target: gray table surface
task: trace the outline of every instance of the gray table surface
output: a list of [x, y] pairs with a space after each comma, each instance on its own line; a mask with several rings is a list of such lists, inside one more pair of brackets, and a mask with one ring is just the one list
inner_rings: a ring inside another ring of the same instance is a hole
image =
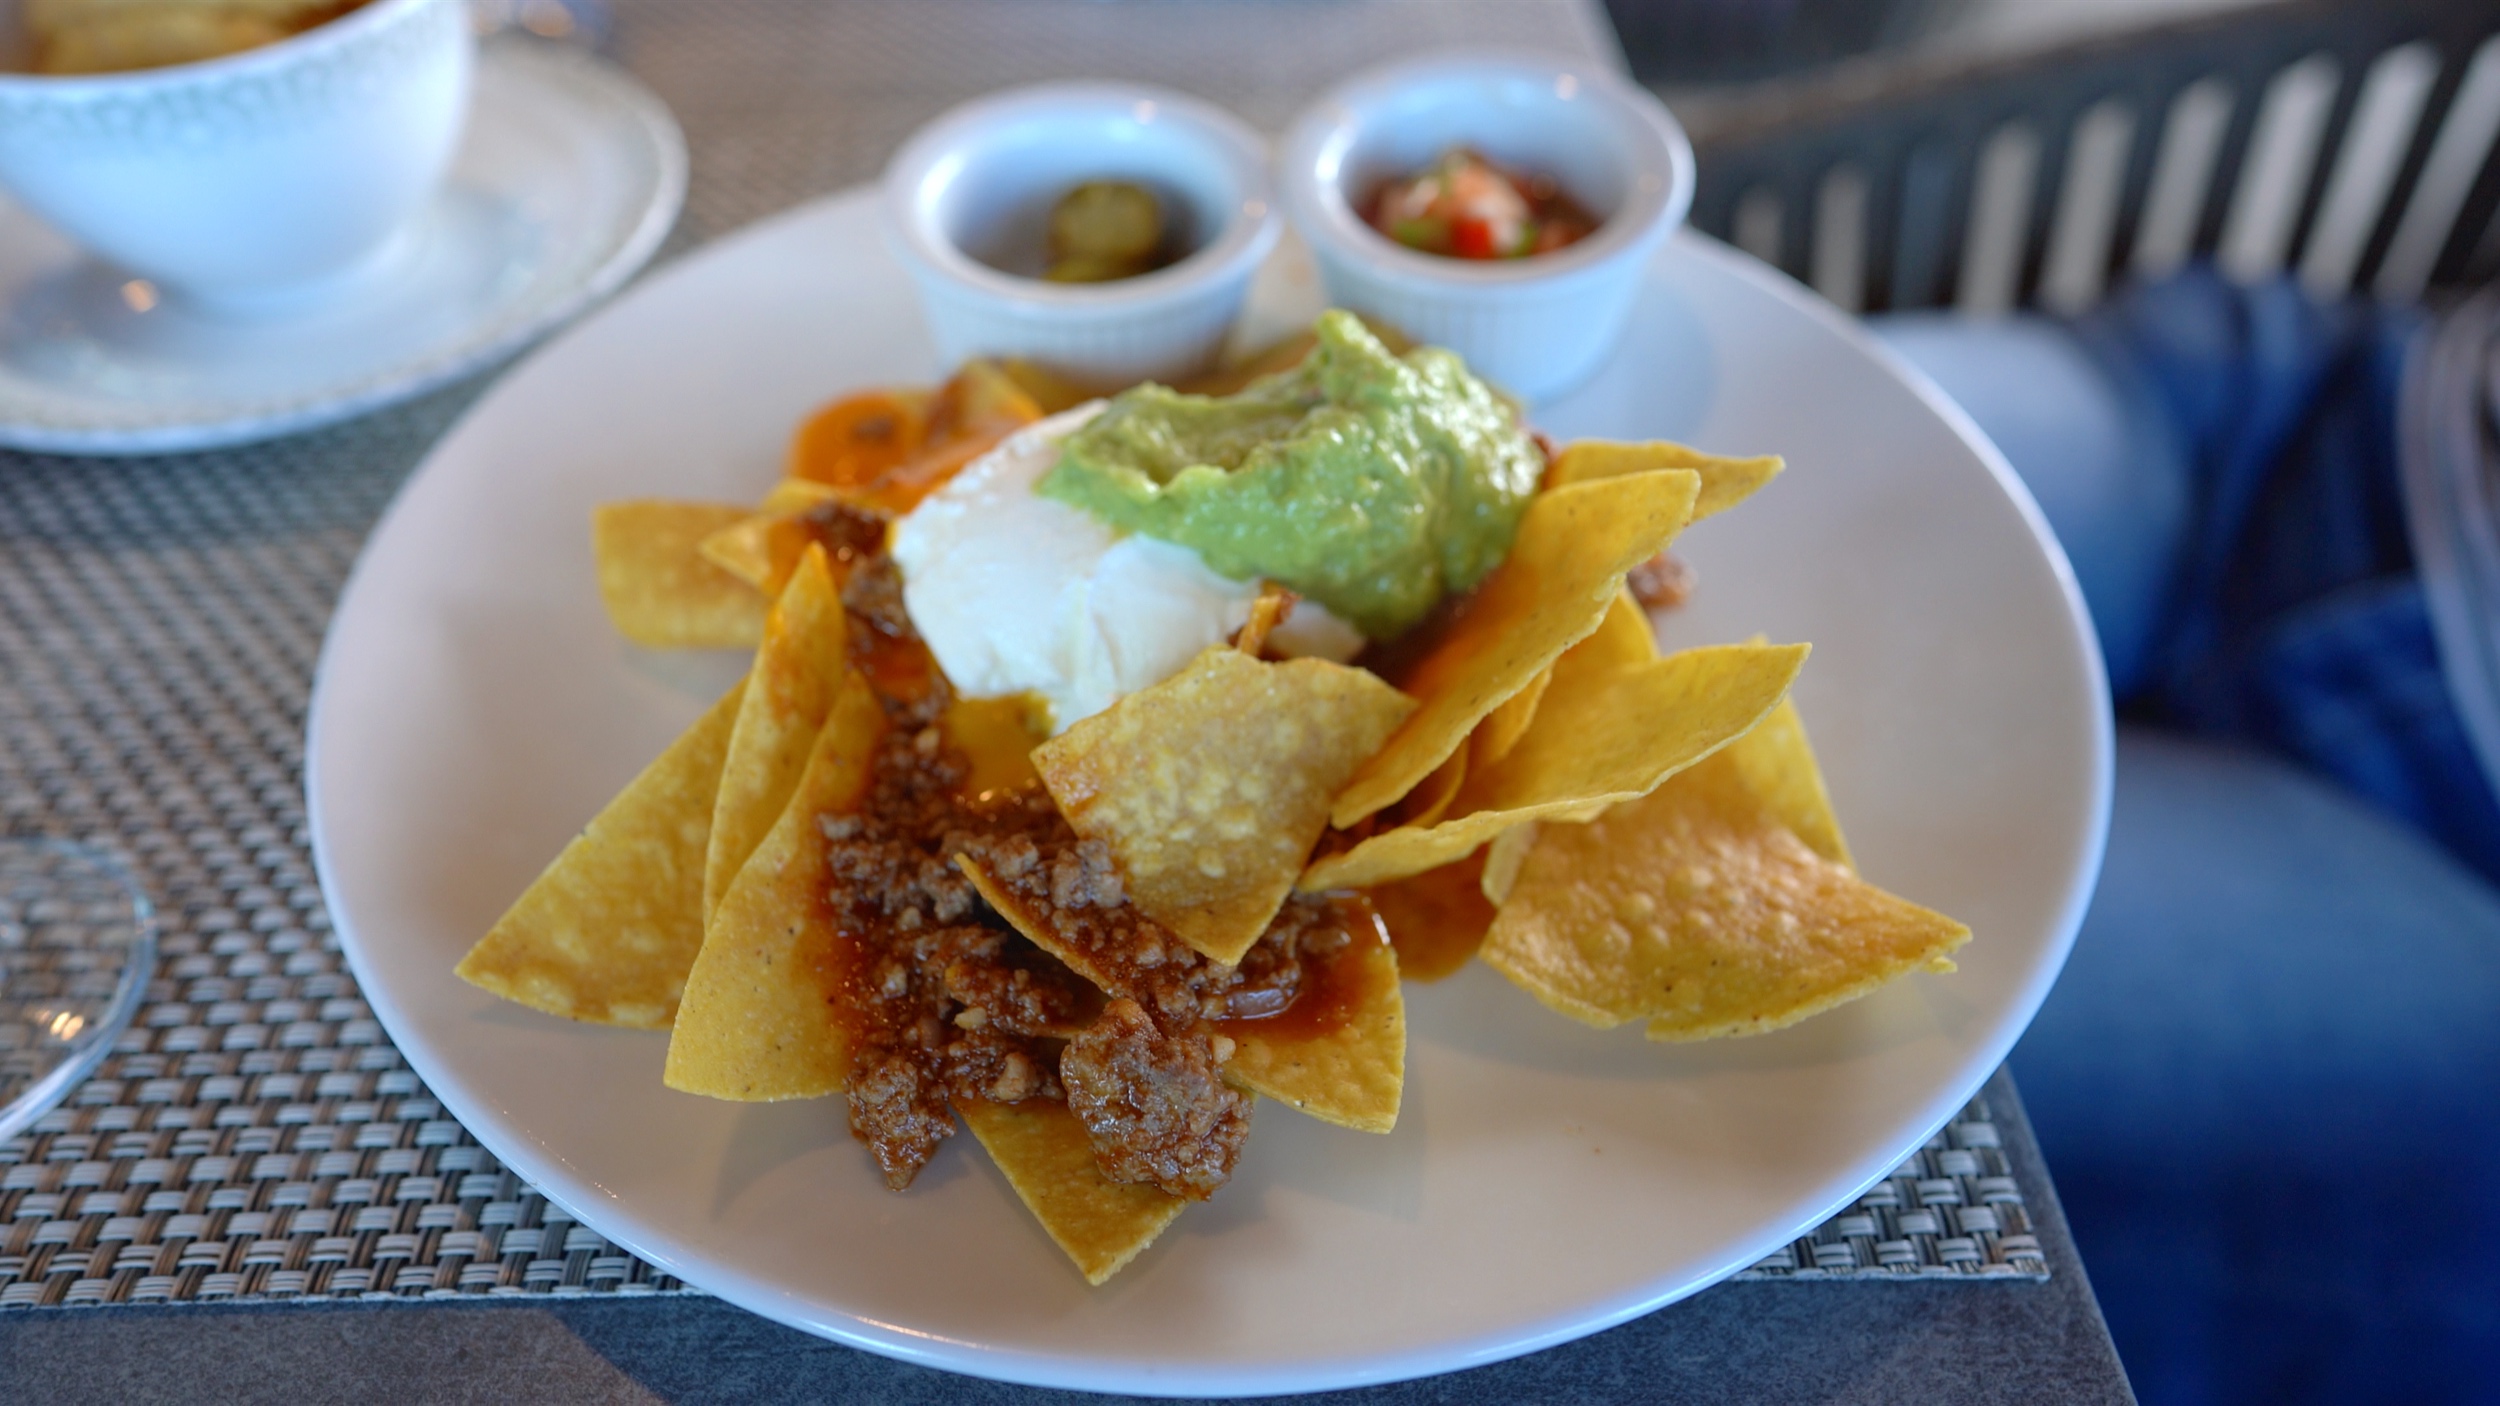
[[[742, 0], [715, 4], [641, 0], [620, 7], [616, 55], [668, 100], [686, 129], [693, 158], [688, 207], [669, 249], [677, 252], [799, 201], [870, 178], [899, 138], [950, 104], [1009, 83], [1081, 76], [1150, 80], [1205, 95], [1272, 131], [1333, 78], [1388, 56], [1452, 44], [1507, 44], [1613, 57], [1615, 42], [1599, 8], [1579, 0], [905, 0]], [[1095, 1398], [974, 1382], [819, 1341], [710, 1299], [79, 1309], [0, 1314], [0, 1402], [438, 1400], [624, 1401], [669, 1400], [1069, 1401]], [[1470, 1372], [1312, 1399], [1396, 1402], [1504, 1401], [2103, 1402], [2133, 1400], [2009, 1077], [2000, 1072], [1987, 1090], [2053, 1275], [2044, 1283], [1730, 1283], [1578, 1343]]]

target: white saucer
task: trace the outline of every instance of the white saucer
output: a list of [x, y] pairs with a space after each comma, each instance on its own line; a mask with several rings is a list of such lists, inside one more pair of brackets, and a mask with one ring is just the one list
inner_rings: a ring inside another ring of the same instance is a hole
[[684, 137], [664, 105], [630, 75], [579, 50], [515, 38], [487, 43], [480, 55], [470, 124], [443, 189], [421, 217], [367, 267], [295, 308], [244, 315], [192, 307], [90, 257], [14, 203], [0, 196], [0, 446], [74, 454], [125, 455], [201, 449], [263, 439], [336, 421], [434, 388], [507, 355], [616, 288], [651, 256], [673, 223], [685, 194]]

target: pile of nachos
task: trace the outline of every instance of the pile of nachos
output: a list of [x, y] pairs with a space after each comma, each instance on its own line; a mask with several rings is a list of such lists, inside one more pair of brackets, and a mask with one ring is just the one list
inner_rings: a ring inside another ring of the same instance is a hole
[[850, 1128], [899, 1191], [964, 1127], [1090, 1283], [1101, 1284], [1231, 1176], [1261, 1099], [1363, 1133], [1395, 1128], [1405, 1076], [1404, 980], [1435, 980], [1479, 959], [1553, 1011], [1600, 1029], [1639, 1020], [1653, 1041], [1769, 1032], [1920, 970], [1946, 971], [1969, 929], [1859, 878], [1789, 693], [1809, 646], [1750, 641], [1659, 653], [1648, 609], [1679, 533], [1772, 485], [1780, 460], [1715, 456], [1670, 443], [1548, 442], [1455, 358], [1330, 312], [1305, 337], [1194, 387], [1140, 386], [1097, 400], [1029, 365], [973, 361], [939, 387], [872, 390], [833, 401], [799, 427], [783, 478], [757, 505], [641, 500], [602, 506], [592, 523], [601, 592], [619, 632], [639, 647], [753, 650], [748, 673], [597, 815], [461, 961], [458, 974], [492, 993], [565, 1018], [667, 1031], [670, 1087], [744, 1102], [843, 1096]]

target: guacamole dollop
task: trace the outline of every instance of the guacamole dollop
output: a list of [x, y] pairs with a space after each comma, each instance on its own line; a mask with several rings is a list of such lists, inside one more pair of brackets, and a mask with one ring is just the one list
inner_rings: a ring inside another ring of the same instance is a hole
[[1544, 467], [1543, 455], [1507, 403], [1449, 352], [1432, 347], [1394, 355], [1352, 315], [1332, 310], [1318, 321], [1316, 347], [1301, 364], [1224, 398], [1189, 395], [1150, 383], [1124, 392], [1062, 445], [1061, 458], [1036, 489], [1119, 528], [1192, 548], [1216, 573], [1238, 580], [1267, 577], [1315, 601], [1374, 639], [1390, 639], [1420, 621], [1445, 595], [1469, 589], [1504, 558]]

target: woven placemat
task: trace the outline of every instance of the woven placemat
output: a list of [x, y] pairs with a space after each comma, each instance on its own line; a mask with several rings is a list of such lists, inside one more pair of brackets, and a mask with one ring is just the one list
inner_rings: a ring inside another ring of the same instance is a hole
[[[160, 966], [142, 1011], [98, 1072], [31, 1130], [0, 1148], [0, 1307], [138, 1301], [671, 1292], [680, 1284], [610, 1246], [508, 1173], [426, 1094], [360, 1000], [333, 938], [310, 864], [300, 771], [304, 709], [324, 622], [358, 545], [400, 476], [466, 395], [459, 392], [373, 422], [243, 454], [119, 464], [0, 460], [0, 825], [97, 843], [126, 856], [161, 906]], [[1753, 1277], [2040, 1277], [2047, 1273], [1983, 1099], [1848, 1212], [1749, 1272]]]
[[[400, 481], [476, 392], [474, 383], [328, 432], [217, 454], [93, 462], [0, 453], [0, 831], [86, 839], [125, 856], [160, 906], [162, 956], [144, 1008], [96, 1074], [27, 1134], [0, 1145], [0, 1308], [103, 1303], [680, 1293], [686, 1286], [616, 1249], [515, 1178], [442, 1112], [372, 1019], [341, 959], [309, 861], [301, 772], [304, 707], [324, 626], [356, 550]], [[895, 139], [951, 101], [999, 84], [1081, 72], [1149, 79], [1203, 93], [1271, 128], [1323, 82], [1346, 69], [1431, 42], [1525, 42], [1583, 53], [1609, 42], [1592, 6], [1569, 0], [1375, 0], [1324, 7], [1074, 4], [1064, 0], [820, 4], [769, 0], [733, 6], [625, 6], [622, 55], [676, 107], [694, 150], [692, 195], [677, 247], [869, 174]], [[1856, 1205], [1742, 1277], [2040, 1279], [2048, 1273], [1983, 1098]]]

